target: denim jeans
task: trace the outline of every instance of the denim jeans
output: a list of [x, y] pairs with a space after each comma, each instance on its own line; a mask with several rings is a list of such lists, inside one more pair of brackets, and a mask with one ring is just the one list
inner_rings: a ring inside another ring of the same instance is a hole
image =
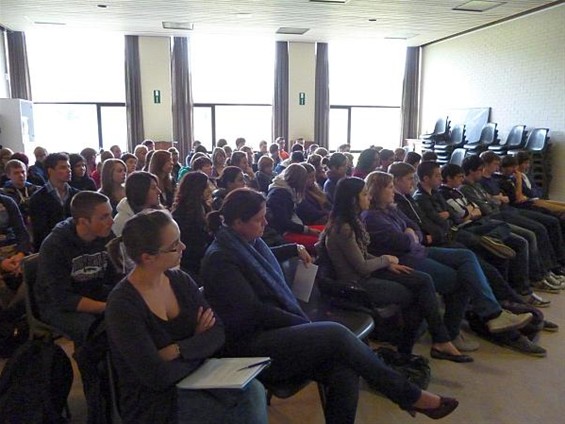
[[242, 390], [217, 389], [213, 390], [177, 390], [177, 408], [178, 424], [190, 424], [194, 423], [205, 424], [214, 424], [218, 423], [227, 424], [268, 424], [268, 419], [265, 390], [260, 382], [254, 379]]
[[228, 346], [228, 354], [239, 356], [270, 356], [273, 364], [260, 374], [259, 379], [267, 386], [281, 382], [312, 380], [322, 383], [326, 390], [326, 406], [325, 411], [326, 423], [354, 424], [355, 419], [359, 388], [359, 376], [363, 377], [371, 386], [402, 407], [408, 408], [420, 398], [421, 390], [410, 382], [402, 375], [385, 365], [373, 351], [344, 326], [333, 322], [315, 322], [306, 324], [263, 331], [240, 341], [236, 345]]

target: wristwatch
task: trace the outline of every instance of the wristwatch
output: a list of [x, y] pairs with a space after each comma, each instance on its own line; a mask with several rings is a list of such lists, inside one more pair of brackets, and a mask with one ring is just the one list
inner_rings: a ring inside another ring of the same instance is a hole
[[299, 256], [303, 251], [307, 250], [306, 249], [305, 246], [300, 244], [297, 244], [297, 252]]

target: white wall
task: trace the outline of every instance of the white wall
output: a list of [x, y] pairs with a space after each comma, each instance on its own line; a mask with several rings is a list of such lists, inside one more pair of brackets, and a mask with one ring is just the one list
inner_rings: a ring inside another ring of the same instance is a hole
[[[289, 139], [292, 140], [301, 137], [307, 140], [314, 140], [315, 91], [315, 78], [316, 58], [315, 53], [316, 47], [315, 43], [305, 43], [289, 42]], [[299, 92], [305, 92], [305, 105], [299, 105]]]
[[513, 125], [524, 124], [530, 127], [546, 127], [551, 129], [553, 178], [550, 188], [550, 197], [565, 201], [565, 144], [565, 4], [449, 40], [424, 47], [422, 67], [422, 102], [421, 131], [427, 130], [443, 110], [454, 108], [491, 107], [491, 121], [498, 123], [500, 138], [504, 139]]
[[[173, 136], [172, 131], [172, 110], [171, 87], [170, 54], [170, 37], [145, 37], [141, 36], [139, 40], [141, 83], [143, 103], [143, 118], [145, 138], [150, 138], [156, 140], [171, 141]], [[155, 104], [153, 98], [153, 90], [160, 90], [161, 94], [161, 103]]]

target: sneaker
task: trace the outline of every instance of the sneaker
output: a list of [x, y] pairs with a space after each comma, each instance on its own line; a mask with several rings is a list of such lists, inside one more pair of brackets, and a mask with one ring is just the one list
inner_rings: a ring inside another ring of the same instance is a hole
[[452, 341], [453, 345], [461, 352], [470, 352], [478, 350], [480, 346], [478, 342], [472, 340], [465, 337], [461, 331]]
[[559, 326], [556, 324], [552, 322], [545, 320], [544, 319], [542, 329], [543, 331], [552, 332], [558, 332], [559, 330]]
[[563, 280], [560, 278], [556, 276], [552, 273], [550, 271], [544, 278], [546, 282], [547, 282], [553, 287], [557, 289], [562, 290], [563, 284]]
[[551, 272], [550, 270], [549, 275], [552, 279], [559, 283], [559, 287], [561, 290], [565, 290], [565, 276], [560, 275], [556, 274], [552, 271]]
[[494, 334], [508, 331], [522, 328], [526, 325], [531, 321], [533, 317], [532, 313], [526, 313], [517, 315], [503, 309], [500, 315], [497, 317], [488, 321], [486, 324], [490, 332]]
[[547, 293], [556, 294], [560, 293], [560, 288], [557, 288], [550, 283], [545, 279], [541, 279], [541, 280], [534, 282], [531, 283], [531, 287], [536, 291], [545, 292]]
[[515, 340], [505, 341], [502, 345], [518, 352], [537, 357], [547, 357], [547, 351], [542, 347], [529, 340], [526, 336], [521, 335]]
[[542, 297], [533, 292], [530, 294], [528, 294], [520, 296], [526, 304], [539, 308], [545, 308], [550, 306], [551, 302], [550, 300], [543, 299]]
[[516, 252], [511, 248], [506, 245], [501, 241], [492, 237], [486, 236], [480, 237], [480, 245], [494, 255], [501, 258], [506, 259], [512, 259], [516, 256]]

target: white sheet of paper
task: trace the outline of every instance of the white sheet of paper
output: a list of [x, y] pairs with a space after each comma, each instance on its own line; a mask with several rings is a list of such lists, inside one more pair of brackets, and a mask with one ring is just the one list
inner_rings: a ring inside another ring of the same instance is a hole
[[304, 302], [308, 303], [311, 294], [318, 268], [318, 266], [314, 264], [309, 264], [306, 268], [306, 266], [302, 261], [298, 261], [298, 263], [292, 287], [292, 291], [296, 298]]
[[266, 367], [270, 364], [270, 357], [252, 357], [250, 358], [214, 358], [208, 359], [197, 369], [178, 383], [176, 388], [197, 390], [204, 389], [242, 389]]

